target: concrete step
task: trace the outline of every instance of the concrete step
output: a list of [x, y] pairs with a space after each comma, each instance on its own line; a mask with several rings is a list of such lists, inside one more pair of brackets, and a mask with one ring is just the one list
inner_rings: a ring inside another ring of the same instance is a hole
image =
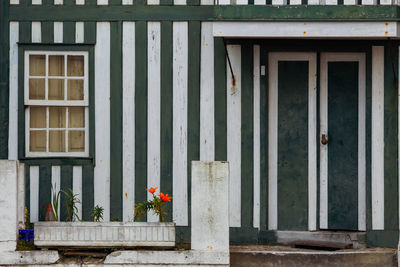
[[357, 266], [380, 267], [389, 267], [397, 266], [397, 250], [389, 248], [350, 249], [346, 249], [333, 251], [327, 251], [303, 249], [298, 249], [289, 247], [277, 246], [231, 246], [230, 253], [230, 266], [235, 267], [288, 267], [297, 266], [318, 267], [322, 266], [343, 267]]

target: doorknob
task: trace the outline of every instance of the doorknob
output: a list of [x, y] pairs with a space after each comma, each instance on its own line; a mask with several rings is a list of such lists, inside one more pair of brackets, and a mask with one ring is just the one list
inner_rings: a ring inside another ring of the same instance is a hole
[[321, 144], [324, 145], [326, 145], [328, 143], [328, 139], [326, 134], [322, 134], [321, 140]]

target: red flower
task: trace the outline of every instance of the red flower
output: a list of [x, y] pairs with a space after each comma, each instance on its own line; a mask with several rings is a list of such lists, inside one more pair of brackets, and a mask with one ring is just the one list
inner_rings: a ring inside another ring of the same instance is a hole
[[162, 201], [166, 202], [168, 202], [166, 201], [171, 202], [172, 197], [168, 196], [168, 194], [165, 194], [165, 195], [162, 193], [159, 194], [159, 195]]
[[149, 193], [154, 194], [158, 188], [158, 187], [153, 188], [151, 187], [150, 189], [146, 189]]

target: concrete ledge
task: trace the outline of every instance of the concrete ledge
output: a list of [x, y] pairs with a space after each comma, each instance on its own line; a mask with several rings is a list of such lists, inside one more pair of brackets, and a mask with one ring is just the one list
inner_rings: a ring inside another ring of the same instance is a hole
[[0, 265], [27, 265], [31, 266], [36, 264], [37, 265], [43, 265], [52, 264], [56, 263], [59, 259], [59, 255], [57, 251], [47, 250], [49, 251], [22, 251], [4, 252], [0, 252]]

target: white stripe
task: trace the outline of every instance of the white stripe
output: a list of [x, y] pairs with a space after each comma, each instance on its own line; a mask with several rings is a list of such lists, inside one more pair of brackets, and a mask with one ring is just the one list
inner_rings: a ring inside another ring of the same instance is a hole
[[41, 22], [32, 22], [32, 39], [32, 43], [41, 43]]
[[72, 183], [73, 189], [73, 193], [77, 195], [77, 197], [80, 201], [76, 204], [77, 210], [77, 214], [80, 219], [82, 219], [82, 199], [83, 201], [82, 194], [82, 166], [73, 166], [73, 185]]
[[187, 160], [187, 146], [188, 142], [187, 138], [188, 114], [188, 22], [173, 22], [173, 173], [173, 190], [174, 194], [173, 209], [173, 220], [179, 226], [188, 226], [188, 213]]
[[336, 0], [325, 0], [325, 5], [337, 5], [338, 3], [338, 1]]
[[18, 206], [18, 213], [17, 211], [18, 217], [18, 222], [20, 223], [24, 223], [25, 221], [25, 196], [26, 192], [25, 183], [25, 164], [23, 163], [18, 163], [18, 194], [17, 192], [18, 196], [17, 200], [18, 202], [17, 208]]
[[187, 4], [186, 0], [174, 0], [174, 5], [186, 5]]
[[110, 99], [110, 22], [97, 22], [97, 37], [95, 49], [95, 93], [95, 129], [96, 157], [96, 165], [94, 171], [94, 205], [98, 205], [104, 208], [104, 221], [109, 221], [110, 217]]
[[75, 29], [76, 27], [75, 39], [75, 43], [84, 43], [84, 22], [76, 22], [76, 26]]
[[287, 0], [272, 0], [272, 5], [287, 5]]
[[215, 0], [217, 5], [231, 5], [231, 0]]
[[32, 5], [41, 5], [42, 4], [42, 0], [32, 0]]
[[85, 4], [85, 0], [76, 0], [76, 5], [84, 5]]
[[378, 1], [376, 0], [362, 0], [362, 5], [377, 5]]
[[290, 0], [290, 5], [301, 5], [302, 4], [302, 0]]
[[19, 40], [19, 22], [10, 22], [10, 39], [9, 60], [10, 64], [9, 71], [9, 120], [8, 125], [9, 129], [8, 146], [8, 158], [11, 160], [18, 160], [18, 46], [17, 44]]
[[19, 4], [19, 0], [10, 0], [10, 4], [13, 5], [18, 5]]
[[372, 102], [371, 123], [372, 121], [371, 130], [371, 149], [372, 153], [371, 158], [371, 179], [372, 201], [372, 230], [384, 230], [384, 46], [372, 46]]
[[260, 158], [260, 148], [261, 150], [260, 141], [260, 45], [254, 45], [253, 52], [254, 57], [253, 70], [253, 74], [254, 78], [253, 82], [254, 94], [253, 101], [254, 111], [254, 120], [253, 118], [254, 126], [254, 141], [253, 145], [254, 155], [253, 166], [254, 170], [253, 174], [254, 178], [254, 190], [253, 220], [253, 224], [254, 228], [260, 228], [260, 165], [261, 167]]
[[214, 0], [200, 0], [200, 5], [214, 5]]
[[356, 5], [357, 3], [357, 1], [355, 0], [344, 0], [344, 5]]
[[133, 212], [135, 201], [135, 131], [135, 54], [135, 22], [123, 22], [123, 220], [128, 221], [133, 220]]
[[29, 210], [30, 216], [30, 223], [37, 222], [39, 218], [39, 166], [30, 166], [30, 206]]
[[308, 5], [320, 5], [320, 0], [308, 0]]
[[248, 5], [248, 0], [236, 0], [236, 4], [239, 5]]
[[108, 5], [108, 0], [97, 0], [97, 5]]
[[150, 5], [159, 5], [160, 4], [160, 0], [147, 0], [147, 4]]
[[[400, 165], [400, 81], [399, 79], [398, 90], [398, 113], [398, 165], [399, 167]], [[399, 219], [398, 217], [399, 226], [399, 230], [400, 228], [400, 169], [398, 166], [398, 209], [399, 208], [398, 213]], [[400, 57], [398, 58], [399, 68], [399, 74], [400, 72]], [[400, 45], [398, 48], [399, 56], [400, 54]], [[400, 263], [400, 258], [398, 258], [398, 262]], [[399, 241], [399, 246], [400, 246], [400, 242]], [[400, 249], [400, 247], [399, 248], [397, 249]]]
[[[148, 188], [157, 186], [162, 190], [160, 187], [160, 152], [161, 124], [160, 120], [161, 112], [161, 88], [160, 71], [161, 65], [160, 65], [161, 31], [161, 27], [160, 22], [148, 22], [148, 97], [148, 109], [148, 139], [147, 174], [147, 184]], [[157, 217], [151, 211], [147, 217], [149, 222], [159, 221]], [[148, 193], [148, 200], [152, 200], [152, 195]]]
[[[58, 194], [59, 190], [60, 192], [61, 176], [61, 170], [60, 166], [52, 166], [51, 177], [52, 192], [51, 195], [51, 203], [53, 207], [53, 209], [55, 209], [53, 199], [53, 194]], [[58, 219], [60, 219], [60, 210], [61, 202], [59, 198], [57, 213], [58, 215]]]
[[63, 5], [63, 0], [54, 0], [54, 5]]
[[230, 200], [229, 211], [230, 227], [241, 227], [241, 45], [228, 45], [227, 49], [231, 64], [235, 80], [235, 82], [232, 77], [228, 62], [227, 63], [227, 124], [227, 159], [230, 165], [229, 194]]
[[266, 0], [254, 0], [254, 5], [265, 5], [266, 4]]
[[54, 43], [63, 43], [63, 22], [54, 22]]
[[133, 4], [133, 0], [122, 0], [122, 5], [132, 5]]
[[393, 0], [380, 0], [380, 3], [378, 4], [383, 5], [393, 5], [393, 3], [394, 5]]
[[209, 22], [202, 22], [201, 31], [201, 59], [200, 82], [200, 161], [214, 161], [214, 148], [215, 150], [214, 141], [214, 40], [212, 35], [213, 23]]

